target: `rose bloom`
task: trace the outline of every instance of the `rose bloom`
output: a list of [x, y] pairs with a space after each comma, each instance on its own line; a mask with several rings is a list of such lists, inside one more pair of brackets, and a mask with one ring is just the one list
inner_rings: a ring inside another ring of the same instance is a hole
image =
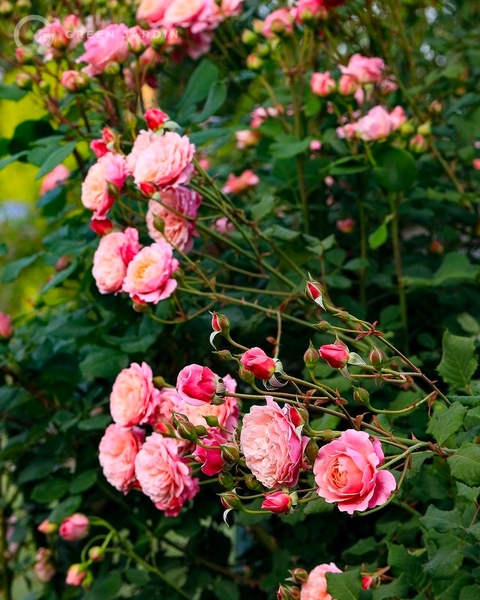
[[378, 466], [384, 462], [384, 455], [379, 440], [373, 437], [373, 443], [366, 432], [351, 430], [347, 430], [342, 433], [340, 437], [325, 445], [320, 449], [314, 464], [313, 470], [317, 486], [317, 494], [329, 503], [336, 503], [340, 511], [351, 514], [355, 511], [363, 511], [384, 504], [396, 488], [396, 482], [393, 474], [385, 470], [378, 470]]
[[355, 77], [351, 75], [347, 74], [343, 74], [340, 78], [338, 85], [338, 92], [342, 95], [348, 96], [354, 94], [358, 91], [358, 83]]
[[335, 80], [331, 77], [329, 71], [323, 73], [313, 73], [312, 75], [310, 84], [312, 92], [316, 95], [321, 97], [325, 97], [329, 95], [336, 90], [336, 84]]
[[261, 138], [261, 134], [257, 132], [249, 130], [241, 130], [235, 132], [236, 141], [236, 145], [238, 149], [244, 149], [255, 146], [257, 145]]
[[145, 438], [145, 433], [142, 429], [135, 427], [130, 430], [122, 427], [116, 424], [111, 424], [107, 428], [100, 442], [99, 449], [99, 461], [106, 479], [111, 485], [124, 494], [128, 493], [136, 481], [135, 468], [134, 463], [137, 455]]
[[392, 130], [392, 123], [388, 111], [382, 106], [375, 106], [363, 117], [356, 122], [355, 129], [358, 137], [365, 141], [374, 141], [388, 137]]
[[76, 513], [69, 517], [65, 518], [60, 525], [58, 531], [61, 538], [68, 541], [78, 541], [87, 537], [89, 530], [89, 519], [84, 514]]
[[222, 13], [224, 17], [229, 17], [238, 16], [242, 11], [242, 6], [243, 0], [221, 0], [220, 8]]
[[293, 34], [294, 28], [294, 24], [292, 16], [288, 8], [279, 8], [268, 15], [265, 19], [262, 33], [266, 38], [271, 39], [275, 38], [278, 35], [286, 34], [288, 35]]
[[87, 572], [82, 565], [78, 564], [74, 564], [69, 567], [67, 573], [66, 580], [66, 584], [74, 586], [80, 586], [87, 575]]
[[127, 171], [130, 175], [133, 174], [134, 169], [137, 162], [142, 153], [148, 148], [156, 136], [155, 132], [145, 130], [141, 130], [137, 136], [131, 150], [130, 154], [126, 158], [126, 167]]
[[42, 195], [62, 184], [67, 180], [70, 174], [69, 169], [62, 164], [58, 165], [43, 178], [39, 193]]
[[179, 265], [178, 260], [173, 259], [172, 248], [167, 242], [159, 241], [148, 247], [144, 247], [133, 259], [128, 265], [127, 272], [123, 285], [123, 291], [127, 292], [134, 299], [155, 304], [162, 300], [170, 297], [177, 287], [177, 281], [170, 276], [177, 270]]
[[137, 10], [136, 17], [137, 21], [146, 20], [151, 25], [156, 25], [161, 22], [167, 8], [170, 4], [172, 0], [142, 0]]
[[233, 232], [235, 228], [234, 227], [233, 222], [229, 221], [227, 217], [221, 217], [214, 222], [213, 227], [214, 230], [223, 235], [227, 235]]
[[300, 23], [307, 22], [311, 22], [312, 19], [321, 18], [327, 18], [327, 12], [325, 4], [323, 0], [299, 0], [295, 8], [295, 17], [296, 21]]
[[129, 51], [127, 41], [127, 36], [129, 28], [124, 24], [111, 24], [103, 29], [95, 32], [85, 43], [85, 53], [80, 56], [76, 61], [78, 63], [89, 63], [83, 70], [88, 76], [94, 76], [103, 73], [109, 62], [123, 63], [129, 57]]
[[125, 158], [121, 155], [110, 152], [101, 156], [95, 164], [91, 166], [85, 179], [82, 184], [81, 201], [86, 208], [93, 211], [93, 218], [100, 219], [104, 218], [114, 202], [114, 198], [109, 192], [108, 187], [108, 183], [115, 185], [120, 189], [123, 185], [127, 174], [125, 167]]
[[327, 581], [324, 573], [340, 573], [342, 572], [333, 562], [328, 564], [323, 564], [316, 567], [310, 572], [307, 581], [301, 586], [300, 600], [332, 600], [332, 596], [327, 591]]
[[197, 445], [193, 454], [195, 460], [202, 464], [201, 470], [205, 475], [210, 476], [215, 475], [221, 471], [226, 463], [221, 454], [220, 445], [225, 443], [226, 440], [222, 432], [219, 428], [213, 427], [208, 429], [208, 435], [201, 438], [201, 441], [204, 446], [208, 446], [210, 448], [206, 448]]
[[137, 363], [133, 363], [127, 368], [122, 370], [117, 377], [114, 383], [110, 397], [110, 410], [115, 423], [123, 427], [130, 427], [148, 422], [159, 400], [159, 391], [154, 387], [152, 369], [143, 361], [141, 366]]
[[382, 79], [385, 66], [384, 61], [380, 58], [373, 57], [373, 58], [363, 56], [359, 54], [354, 54], [350, 59], [347, 66], [339, 65], [340, 70], [344, 74], [353, 76], [360, 84], [375, 83], [379, 83]]
[[7, 339], [11, 337], [13, 333], [13, 328], [12, 319], [10, 315], [0, 312], [0, 339], [2, 338]]
[[109, 150], [107, 147], [107, 145], [103, 139], [95, 139], [90, 142], [90, 148], [94, 153], [97, 158], [99, 158], [107, 154], [108, 154]]
[[[191, 144], [187, 136], [182, 136], [174, 132], [167, 132], [162, 135], [154, 135], [144, 150], [139, 153], [133, 169], [133, 174], [136, 185], [142, 190], [142, 184], [146, 184], [155, 188], [177, 187], [182, 184], [188, 183], [193, 173], [193, 166], [191, 162], [195, 151], [195, 146]], [[145, 146], [145, 135], [140, 143]], [[131, 151], [135, 151], [136, 140]]]
[[210, 403], [215, 396], [218, 382], [220, 378], [211, 369], [196, 364], [192, 364], [183, 368], [178, 374], [176, 388], [179, 395], [186, 403], [196, 406], [200, 406], [205, 403]]
[[239, 194], [258, 185], [260, 180], [258, 176], [251, 170], [245, 170], [241, 175], [237, 177], [232, 173], [229, 174], [225, 185], [221, 190], [226, 194], [232, 193]]
[[276, 117], [283, 111], [283, 107], [280, 105], [275, 107], [265, 107], [259, 106], [252, 110], [251, 114], [251, 118], [250, 127], [254, 129], [260, 127], [267, 119]]
[[135, 464], [135, 470], [142, 490], [155, 504], [157, 508], [164, 511], [166, 516], [177, 516], [185, 502], [193, 498], [199, 489], [198, 480], [192, 478], [191, 469], [187, 466], [186, 461], [180, 456], [177, 442], [170, 438], [165, 438], [160, 434], [152, 433], [146, 440], [136, 457]]
[[[149, 200], [146, 222], [149, 235], [152, 239], [158, 241], [165, 240], [181, 251], [186, 253], [190, 251], [193, 245], [193, 240], [195, 229], [195, 224], [193, 220], [197, 217], [197, 212], [201, 202], [201, 197], [197, 192], [181, 186], [175, 189], [166, 190], [161, 192], [160, 202], [153, 199]], [[160, 227], [155, 226], [158, 222]]]
[[140, 245], [138, 239], [138, 231], [133, 228], [128, 228], [123, 232], [111, 232], [102, 237], [93, 259], [93, 264], [92, 273], [101, 294], [114, 293], [121, 291], [127, 271], [127, 266], [132, 259], [140, 250]]
[[407, 120], [405, 112], [402, 106], [398, 105], [391, 111], [389, 115], [391, 125], [394, 132], [402, 126]]
[[240, 438], [241, 448], [245, 458], [247, 466], [260, 483], [269, 488], [285, 485], [291, 488], [297, 484], [301, 467], [303, 463], [303, 450], [309, 438], [303, 438], [292, 420], [290, 406], [281, 407], [271, 397], [267, 396], [265, 406], [254, 405], [244, 419]]
[[195, 34], [214, 27], [219, 24], [222, 19], [219, 9], [214, 0], [171, 0], [166, 8], [161, 25], [167, 29], [174, 27], [188, 28], [191, 32]]
[[246, 371], [251, 372], [257, 378], [261, 380], [269, 380], [274, 374], [276, 365], [275, 360], [267, 356], [267, 355], [260, 347], [253, 347], [245, 352], [241, 357], [240, 361]]

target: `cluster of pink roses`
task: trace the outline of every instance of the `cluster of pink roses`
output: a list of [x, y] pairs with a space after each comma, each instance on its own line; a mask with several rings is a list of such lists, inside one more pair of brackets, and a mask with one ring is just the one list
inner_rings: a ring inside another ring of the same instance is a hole
[[[201, 470], [209, 476], [221, 471], [225, 463], [221, 453], [221, 445], [230, 442], [238, 421], [239, 407], [237, 400], [227, 394], [222, 405], [207, 405], [199, 400], [195, 406], [184, 390], [191, 390], [194, 384], [199, 389], [213, 378], [217, 382], [221, 379], [208, 369], [203, 380], [195, 365], [185, 368], [179, 375], [178, 392], [171, 388], [158, 389], [154, 386], [152, 369], [145, 363], [139, 364], [134, 363], [119, 374], [114, 384], [110, 398], [110, 408], [114, 423], [107, 428], [99, 446], [99, 459], [105, 476], [111, 485], [126, 495], [134, 486], [140, 489], [168, 516], [176, 516], [186, 501], [190, 500], [198, 491], [198, 480], [194, 477], [186, 455], [191, 454], [202, 465]], [[225, 394], [236, 392], [236, 382], [228, 375], [221, 381]], [[193, 369], [197, 375], [188, 385], [188, 369]], [[196, 444], [197, 427], [201, 429], [202, 439], [201, 446]], [[207, 426], [206, 416], [214, 420], [215, 426]], [[151, 427], [151, 433], [147, 436], [141, 425]]]
[[360, 118], [355, 122], [346, 124], [336, 129], [339, 138], [344, 138], [351, 139], [358, 138], [367, 141], [373, 141], [385, 139], [392, 133], [400, 128], [407, 120], [403, 107], [397, 106], [390, 112], [384, 107], [379, 105], [370, 109], [367, 114]]

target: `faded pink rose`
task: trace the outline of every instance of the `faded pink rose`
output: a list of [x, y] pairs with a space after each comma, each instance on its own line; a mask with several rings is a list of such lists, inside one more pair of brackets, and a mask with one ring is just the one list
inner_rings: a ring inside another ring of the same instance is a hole
[[85, 43], [85, 53], [80, 56], [76, 61], [78, 63], [89, 63], [83, 70], [88, 76], [94, 76], [103, 73], [109, 62], [123, 63], [129, 57], [129, 51], [127, 41], [127, 36], [129, 29], [125, 24], [111, 24], [103, 29], [96, 31]]
[[154, 411], [155, 407], [159, 400], [159, 392], [154, 386], [152, 369], [144, 362], [141, 365], [133, 363], [127, 368], [122, 370], [117, 377], [114, 383], [110, 397], [110, 410], [115, 423], [123, 427], [132, 427], [136, 425], [147, 423]]
[[80, 564], [74, 564], [69, 567], [67, 573], [66, 580], [66, 584], [74, 586], [80, 586], [87, 575], [87, 572], [84, 566]]
[[179, 447], [176, 441], [153, 432], [146, 440], [136, 457], [135, 464], [135, 470], [142, 490], [155, 504], [157, 508], [164, 511], [166, 516], [177, 516], [185, 502], [193, 498], [199, 489], [198, 480], [192, 478], [191, 470], [179, 453]]
[[203, 367], [196, 364], [192, 364], [183, 368], [178, 375], [176, 388], [178, 393], [185, 402], [196, 406], [200, 406], [205, 403], [210, 403], [213, 399], [216, 393], [218, 383], [220, 378], [207, 367]]
[[336, 89], [336, 82], [331, 76], [329, 71], [323, 73], [313, 73], [312, 75], [310, 84], [312, 92], [316, 95], [321, 97], [325, 97], [333, 93]]
[[336, 132], [339, 139], [354, 139], [356, 136], [356, 124], [354, 123], [348, 123], [343, 126], [337, 128]]
[[327, 591], [327, 581], [325, 575], [327, 573], [340, 573], [342, 572], [333, 562], [328, 564], [322, 564], [314, 568], [309, 574], [307, 581], [301, 586], [300, 600], [332, 600], [332, 596]]
[[90, 523], [88, 517], [80, 513], [75, 513], [69, 517], [65, 518], [60, 525], [58, 531], [61, 538], [67, 541], [78, 541], [83, 539], [88, 536]]
[[226, 217], [221, 217], [214, 222], [213, 227], [214, 230], [223, 235], [228, 235], [233, 232], [235, 228], [232, 222]]
[[287, 493], [282, 491], [272, 492], [273, 493], [264, 494], [265, 499], [262, 503], [261, 508], [265, 509], [277, 514], [283, 514], [289, 512], [292, 505], [292, 500], [291, 495]]
[[267, 396], [265, 406], [254, 405], [244, 419], [240, 438], [241, 448], [245, 458], [247, 466], [260, 483], [269, 489], [283, 485], [292, 487], [297, 484], [300, 470], [303, 463], [303, 450], [309, 438], [302, 438], [300, 427], [296, 427], [291, 416], [291, 410], [289, 406], [282, 408], [271, 397]]
[[256, 187], [260, 181], [259, 177], [250, 169], [245, 171], [237, 177], [232, 173], [229, 174], [225, 185], [221, 190], [226, 194], [232, 193], [239, 194], [249, 189]]
[[52, 563], [44, 560], [40, 560], [34, 563], [33, 570], [35, 575], [40, 582], [46, 583], [52, 579], [56, 573], [56, 571]]
[[127, 429], [116, 424], [112, 424], [107, 427], [99, 445], [99, 461], [106, 479], [111, 485], [124, 494], [127, 494], [133, 486], [136, 480], [135, 469], [135, 459], [145, 438], [145, 432], [139, 428]]
[[171, 278], [172, 274], [177, 270], [179, 265], [178, 260], [173, 258], [172, 247], [166, 241], [159, 241], [148, 247], [144, 247], [129, 263], [122, 290], [129, 293], [132, 298], [145, 302], [156, 304], [161, 300], [169, 298], [177, 287], [177, 281]]
[[162, 191], [160, 195], [160, 201], [153, 199], [149, 200], [146, 222], [149, 235], [155, 241], [166, 240], [173, 246], [186, 253], [190, 251], [193, 245], [193, 238], [195, 234], [195, 220], [201, 201], [201, 197], [197, 192], [181, 186], [179, 188]]
[[244, 149], [255, 146], [257, 145], [261, 138], [261, 135], [257, 132], [249, 130], [240, 130], [235, 132], [236, 141], [236, 145], [238, 149]]
[[64, 27], [59, 20], [60, 19], [55, 18], [47, 25], [36, 32], [34, 36], [34, 40], [39, 47], [39, 52], [43, 55], [45, 63], [55, 58], [61, 57], [63, 53], [70, 44], [70, 40]]
[[225, 464], [225, 460], [222, 458], [220, 446], [221, 444], [225, 444], [226, 440], [221, 430], [215, 427], [216, 428], [209, 428], [207, 436], [201, 438], [202, 445], [209, 447], [207, 448], [197, 445], [193, 454], [195, 460], [202, 464], [201, 471], [208, 476], [212, 476], [220, 472], [223, 468]]
[[70, 175], [70, 171], [67, 167], [62, 164], [58, 165], [43, 178], [39, 193], [42, 195], [64, 183], [68, 179]]
[[278, 35], [291, 35], [294, 30], [294, 22], [289, 9], [285, 8], [279, 8], [268, 15], [265, 19], [262, 31], [262, 34], [269, 39], [273, 39]]
[[251, 372], [257, 378], [261, 380], [268, 380], [273, 376], [276, 366], [276, 361], [270, 357], [259, 347], [253, 347], [245, 352], [241, 357], [240, 361], [246, 371]]
[[389, 117], [393, 132], [398, 129], [407, 121], [407, 117], [404, 110], [402, 106], [398, 105], [390, 112]]
[[[146, 185], [158, 189], [170, 187], [177, 187], [182, 184], [188, 183], [193, 173], [192, 161], [196, 147], [191, 144], [187, 136], [181, 136], [177, 133], [168, 131], [162, 135], [142, 136], [137, 138], [132, 149], [136, 159], [133, 169], [133, 175], [136, 185], [143, 191], [142, 186]], [[136, 147], [138, 142], [143, 148], [139, 153]]]
[[127, 273], [127, 266], [132, 259], [140, 250], [140, 245], [138, 239], [138, 231], [133, 228], [128, 228], [123, 232], [112, 232], [105, 235], [101, 238], [93, 259], [93, 264], [92, 273], [101, 294], [114, 293], [121, 291], [124, 279]]
[[13, 328], [12, 319], [10, 315], [0, 312], [0, 338], [7, 339], [11, 337], [13, 333]]
[[396, 482], [393, 474], [388, 471], [377, 469], [384, 462], [384, 456], [380, 442], [376, 437], [371, 441], [367, 432], [352, 430], [347, 430], [342, 433], [340, 437], [325, 445], [321, 448], [316, 458], [313, 470], [317, 486], [317, 494], [329, 503], [336, 503], [340, 511], [351, 514], [355, 511], [363, 511], [384, 504], [396, 488]]
[[91, 166], [85, 179], [82, 184], [81, 201], [86, 208], [93, 211], [93, 218], [98, 219], [105, 218], [115, 199], [110, 190], [108, 184], [113, 184], [116, 188], [121, 189], [126, 178], [127, 174], [125, 166], [125, 157], [121, 155], [110, 152], [101, 156], [95, 164]]
[[382, 79], [385, 66], [384, 62], [381, 58], [373, 57], [365, 57], [359, 54], [354, 54], [350, 59], [347, 66], [339, 65], [340, 69], [343, 74], [352, 75], [360, 84], [375, 83], [379, 83]]
[[359, 138], [365, 141], [373, 141], [386, 138], [392, 132], [392, 123], [388, 111], [382, 106], [375, 106], [363, 117], [359, 119], [355, 126], [356, 133]]

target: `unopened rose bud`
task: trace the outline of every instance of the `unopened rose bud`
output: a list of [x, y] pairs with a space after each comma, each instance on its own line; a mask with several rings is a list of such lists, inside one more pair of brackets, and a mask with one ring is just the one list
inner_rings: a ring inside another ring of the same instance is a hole
[[219, 494], [223, 507], [229, 509], [236, 509], [241, 508], [242, 504], [236, 493], [232, 491], [228, 491]]
[[7, 339], [11, 337], [13, 333], [13, 325], [11, 316], [5, 313], [0, 312], [0, 339]]
[[243, 365], [239, 364], [238, 374], [239, 376], [242, 380], [251, 385], [255, 383], [255, 376], [251, 372], [246, 370]]
[[146, 47], [145, 43], [141, 35], [137, 32], [136, 28], [131, 28], [127, 35], [127, 43], [129, 51], [136, 55], [140, 55], [141, 53], [145, 51]]
[[264, 21], [263, 21], [259, 19], [254, 19], [252, 25], [253, 31], [258, 34], [262, 34], [264, 27]]
[[347, 348], [343, 345], [339, 343], [334, 343], [321, 346], [319, 350], [319, 353], [321, 357], [330, 367], [339, 369], [344, 367], [348, 363], [349, 357], [349, 352]]
[[165, 123], [169, 120], [168, 114], [164, 112], [157, 108], [151, 108], [144, 113], [144, 117], [147, 123], [148, 128], [154, 131], [161, 129]]
[[46, 518], [39, 526], [38, 524], [37, 530], [47, 535], [51, 534], [57, 531], [58, 527], [58, 525], [50, 522]]
[[431, 123], [432, 122], [428, 121], [419, 126], [417, 129], [417, 133], [420, 135], [426, 136], [431, 134]]
[[320, 283], [313, 281], [308, 281], [306, 284], [305, 294], [308, 299], [313, 301], [324, 309], [324, 300], [323, 302], [324, 294], [324, 290]]
[[212, 318], [211, 325], [214, 332], [220, 333], [224, 335], [228, 335], [230, 331], [230, 322], [228, 318], [224, 315], [216, 312], [212, 312]]
[[66, 269], [70, 265], [72, 261], [71, 257], [70, 257], [66, 255], [62, 255], [57, 261], [54, 268], [56, 272], [59, 272]]
[[360, 405], [368, 405], [370, 400], [370, 395], [368, 391], [364, 388], [358, 387], [360, 388], [355, 388], [353, 392], [353, 398], [355, 402], [356, 403]]
[[317, 325], [318, 330], [322, 332], [325, 332], [331, 329], [331, 325], [328, 321], [322, 320], [324, 321], [320, 321]]
[[302, 584], [306, 582], [308, 578], [308, 572], [304, 569], [300, 568], [296, 568], [289, 571], [293, 583], [301, 585]]
[[221, 486], [228, 490], [232, 490], [235, 484], [234, 485], [234, 480], [233, 475], [229, 472], [225, 472], [223, 471], [218, 474], [218, 479]]
[[15, 51], [15, 57], [18, 62], [23, 65], [28, 65], [33, 63], [33, 60], [36, 55], [36, 53], [31, 46], [24, 45], [16, 48]]
[[319, 447], [317, 443], [312, 439], [311, 438], [305, 449], [305, 454], [308, 460], [312, 465], [317, 457], [319, 451]]
[[369, 576], [362, 576], [362, 581], [361, 586], [363, 590], [367, 590], [371, 588], [373, 580], [373, 577]]
[[217, 355], [219, 359], [225, 362], [228, 361], [232, 360], [236, 360], [229, 350], [222, 350], [218, 351], [212, 352]]
[[110, 76], [115, 76], [119, 74], [120, 72], [120, 66], [117, 62], [113, 61], [109, 61], [106, 65], [104, 69], [104, 71], [105, 75]]
[[420, 154], [426, 152], [428, 149], [428, 143], [426, 139], [423, 135], [417, 134], [410, 140], [409, 145], [409, 149], [415, 152]]
[[67, 541], [78, 541], [83, 539], [88, 536], [90, 523], [88, 517], [80, 513], [75, 513], [69, 517], [65, 518], [60, 525], [58, 531], [61, 538]]
[[239, 461], [240, 457], [238, 448], [234, 446], [230, 445], [221, 445], [221, 456], [223, 460], [230, 463], [233, 462], [235, 463]]
[[272, 492], [273, 493], [264, 494], [265, 499], [262, 503], [261, 508], [272, 512], [276, 514], [283, 514], [289, 512], [292, 505], [292, 500], [291, 496], [287, 493], [282, 491]]
[[217, 427], [219, 426], [219, 422], [217, 417], [213, 415], [206, 415], [203, 417], [209, 427]]
[[49, 93], [51, 88], [51, 84], [47, 81], [45, 80], [41, 80], [38, 84], [39, 91], [46, 95], [47, 94]]
[[429, 252], [433, 254], [443, 254], [445, 249], [443, 245], [440, 241], [436, 240], [432, 240], [432, 241], [429, 246]]
[[10, 16], [13, 12], [14, 8], [12, 3], [7, 0], [3, 0], [0, 4], [0, 15], [3, 16]]
[[381, 364], [386, 361], [386, 356], [384, 352], [381, 350], [375, 347], [370, 352], [369, 356], [369, 360], [371, 364], [376, 366]]
[[301, 592], [299, 587], [293, 586], [289, 586], [281, 584], [277, 592], [277, 600], [299, 600], [301, 596], [300, 597]]
[[262, 492], [264, 491], [264, 488], [260, 482], [251, 474], [247, 474], [245, 478], [245, 485], [250, 489], [253, 491]]
[[46, 561], [38, 561], [33, 565], [33, 570], [35, 575], [40, 582], [45, 583], [49, 582], [55, 575], [56, 571], [54, 567], [50, 562]]
[[81, 583], [82, 588], [88, 591], [91, 587], [94, 581], [94, 579], [93, 574], [89, 571], [87, 571], [85, 577]]
[[31, 9], [32, 8], [32, 4], [30, 0], [18, 0], [15, 4], [16, 8], [17, 8], [22, 11], [26, 11]]
[[338, 92], [342, 95], [348, 96], [353, 95], [357, 91], [358, 87], [358, 82], [356, 78], [347, 74], [343, 74], [340, 78], [338, 85]]
[[341, 219], [337, 221], [336, 225], [337, 229], [343, 233], [348, 234], [352, 233], [355, 227], [355, 223], [354, 219], [350, 218], [345, 218], [347, 219]]
[[159, 30], [155, 30], [153, 35], [151, 39], [151, 47], [156, 51], [157, 51], [161, 50], [164, 46], [166, 41], [166, 37], [163, 31]]
[[257, 42], [258, 38], [257, 34], [251, 30], [245, 29], [242, 33], [241, 38], [242, 42], [246, 45], [250, 46], [254, 46]]
[[255, 54], [261, 58], [265, 58], [269, 56], [271, 51], [271, 49], [270, 45], [266, 43], [261, 43], [263, 44], [258, 44], [255, 48]]
[[140, 313], [145, 313], [149, 311], [149, 308], [147, 303], [143, 300], [135, 296], [132, 300], [132, 306], [134, 311]]
[[255, 71], [259, 70], [263, 67], [264, 63], [264, 62], [260, 57], [253, 53], [252, 53], [247, 57], [246, 61], [246, 65], [248, 69]]
[[400, 129], [401, 134], [405, 136], [409, 136], [413, 134], [415, 132], [415, 128], [412, 122], [411, 121], [407, 121], [401, 125], [399, 131]]
[[118, 186], [114, 183], [109, 181], [107, 181], [107, 193], [109, 197], [118, 198], [120, 190]]
[[83, 564], [74, 564], [69, 567], [67, 572], [66, 581], [67, 585], [80, 586], [87, 575], [87, 567]]
[[90, 227], [93, 231], [99, 235], [104, 235], [110, 233], [113, 229], [113, 223], [108, 219], [92, 219], [90, 223]]
[[25, 90], [31, 90], [33, 86], [33, 78], [27, 73], [25, 73], [21, 72], [23, 73], [18, 73], [16, 77], [16, 83], [19, 88]]
[[208, 435], [208, 431], [205, 426], [200, 425], [196, 425], [198, 426], [195, 426], [195, 431], [198, 437], [204, 437], [204, 436]]
[[179, 436], [183, 439], [194, 442], [198, 441], [198, 437], [195, 426], [189, 422], [180, 422], [176, 427], [177, 432]]
[[135, 130], [137, 123], [137, 118], [133, 112], [128, 110], [124, 110], [126, 111], [123, 111], [122, 116], [123, 121], [127, 127], [127, 128], [131, 130]]
[[89, 549], [88, 555], [90, 560], [94, 562], [99, 562], [105, 559], [105, 551], [102, 547], [98, 546], [94, 546]]
[[313, 371], [318, 363], [320, 358], [318, 351], [314, 347], [311, 340], [309, 346], [304, 354], [303, 359], [306, 367], [309, 371]]

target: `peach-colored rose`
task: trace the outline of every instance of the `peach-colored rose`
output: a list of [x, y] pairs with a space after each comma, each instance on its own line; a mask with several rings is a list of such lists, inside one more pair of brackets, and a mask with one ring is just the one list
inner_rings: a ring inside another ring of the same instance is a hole
[[67, 541], [78, 541], [84, 539], [89, 534], [89, 525], [90, 525], [88, 517], [80, 513], [76, 513], [64, 519], [60, 525], [58, 532], [61, 538]]
[[103, 73], [109, 62], [123, 63], [129, 57], [129, 51], [127, 41], [128, 27], [124, 24], [111, 24], [103, 29], [96, 31], [85, 43], [85, 53], [80, 56], [76, 61], [78, 63], [89, 63], [83, 70], [87, 75], [92, 76]]
[[249, 130], [241, 130], [235, 132], [236, 144], [237, 148], [242, 149], [252, 147], [257, 145], [261, 138], [261, 134], [257, 132]]
[[221, 190], [226, 194], [232, 193], [239, 194], [249, 189], [256, 187], [260, 181], [259, 177], [251, 170], [249, 169], [243, 172], [237, 177], [232, 173], [229, 174], [225, 185]]
[[384, 62], [381, 58], [373, 57], [365, 57], [359, 54], [354, 54], [350, 59], [347, 66], [339, 65], [340, 69], [343, 74], [352, 75], [360, 84], [373, 83], [379, 83], [382, 79], [385, 66]]
[[392, 125], [389, 113], [383, 106], [375, 106], [363, 117], [356, 122], [355, 129], [358, 137], [365, 141], [373, 141], [386, 138], [392, 132]]
[[42, 195], [62, 184], [67, 180], [70, 174], [69, 169], [62, 164], [58, 165], [43, 178], [40, 190], [40, 195]]
[[379, 440], [374, 437], [372, 442], [366, 432], [351, 430], [347, 430], [342, 433], [340, 437], [325, 445], [321, 448], [316, 458], [313, 470], [317, 487], [317, 494], [329, 503], [336, 503], [340, 511], [351, 514], [355, 511], [363, 511], [384, 504], [396, 488], [396, 482], [393, 474], [385, 470], [377, 470], [384, 460], [384, 455]]
[[273, 488], [283, 485], [291, 487], [296, 485], [303, 462], [303, 450], [308, 438], [302, 438], [299, 428], [295, 426], [291, 416], [291, 409], [288, 405], [282, 408], [271, 398], [267, 396], [265, 406], [254, 405], [244, 419], [240, 438], [241, 448], [245, 458], [247, 466], [256, 478], [267, 488]]
[[192, 478], [191, 470], [179, 453], [179, 448], [176, 441], [153, 432], [146, 440], [136, 457], [135, 464], [135, 470], [142, 490], [155, 504], [157, 508], [164, 511], [166, 516], [174, 516], [178, 515], [184, 503], [192, 498], [199, 491], [198, 480]]
[[81, 201], [86, 208], [93, 211], [93, 218], [98, 219], [105, 218], [114, 201], [114, 197], [110, 192], [108, 188], [109, 183], [121, 189], [125, 180], [127, 173], [125, 166], [125, 158], [121, 155], [110, 152], [101, 156], [95, 164], [91, 166], [82, 185]]
[[158, 25], [162, 20], [166, 10], [173, 0], [142, 0], [137, 10], [136, 17], [138, 21], [145, 20], [151, 25]]
[[100, 442], [99, 449], [99, 461], [105, 477], [110, 484], [118, 490], [125, 494], [129, 492], [136, 480], [135, 469], [135, 459], [145, 438], [145, 433], [142, 429], [135, 427], [130, 430], [122, 427], [116, 424], [111, 424], [107, 428]]
[[[192, 161], [196, 147], [191, 144], [187, 136], [181, 136], [177, 133], [168, 131], [162, 135], [153, 135], [145, 149], [138, 153], [133, 170], [133, 174], [136, 185], [141, 189], [142, 184], [147, 184], [158, 189], [170, 187], [177, 187], [182, 184], [188, 183], [193, 173]], [[144, 145], [147, 136], [143, 136], [140, 144]], [[132, 150], [133, 153], [138, 137]]]
[[171, 0], [165, 11], [162, 21], [162, 25], [167, 29], [174, 27], [189, 28], [193, 34], [198, 33], [213, 27], [221, 21], [221, 16], [219, 9], [214, 0]]
[[[189, 252], [193, 245], [193, 241], [197, 211], [201, 201], [201, 197], [197, 192], [181, 186], [179, 188], [162, 191], [160, 201], [150, 199], [146, 219], [149, 236], [154, 240], [158, 241], [165, 240], [183, 252]], [[158, 228], [155, 223], [160, 224]]]
[[144, 247], [132, 260], [129, 264], [123, 286], [123, 291], [129, 293], [132, 298], [139, 299], [144, 302], [156, 304], [161, 300], [170, 297], [177, 287], [177, 281], [171, 278], [172, 274], [178, 269], [179, 264], [172, 254], [172, 247], [166, 241], [159, 241], [148, 247]]
[[336, 82], [331, 76], [329, 71], [328, 71], [324, 73], [313, 73], [312, 75], [310, 84], [312, 92], [316, 95], [321, 97], [325, 97], [329, 95], [336, 90]]
[[340, 573], [342, 572], [333, 562], [328, 564], [323, 564], [316, 567], [310, 572], [307, 581], [301, 586], [300, 600], [332, 600], [332, 596], [327, 591], [327, 581], [324, 573]]
[[12, 319], [10, 315], [0, 312], [0, 339], [2, 338], [6, 339], [10, 338], [13, 333], [13, 328]]
[[159, 391], [154, 387], [152, 369], [144, 362], [141, 365], [133, 363], [127, 368], [122, 370], [117, 377], [114, 383], [110, 397], [110, 410], [115, 423], [123, 427], [130, 427], [148, 422], [152, 414], [159, 399]]
[[133, 228], [128, 228], [123, 232], [111, 232], [102, 237], [94, 256], [92, 273], [101, 294], [114, 293], [119, 292], [122, 288], [124, 279], [127, 273], [127, 265], [140, 250], [140, 245], [138, 239], [138, 231]]

